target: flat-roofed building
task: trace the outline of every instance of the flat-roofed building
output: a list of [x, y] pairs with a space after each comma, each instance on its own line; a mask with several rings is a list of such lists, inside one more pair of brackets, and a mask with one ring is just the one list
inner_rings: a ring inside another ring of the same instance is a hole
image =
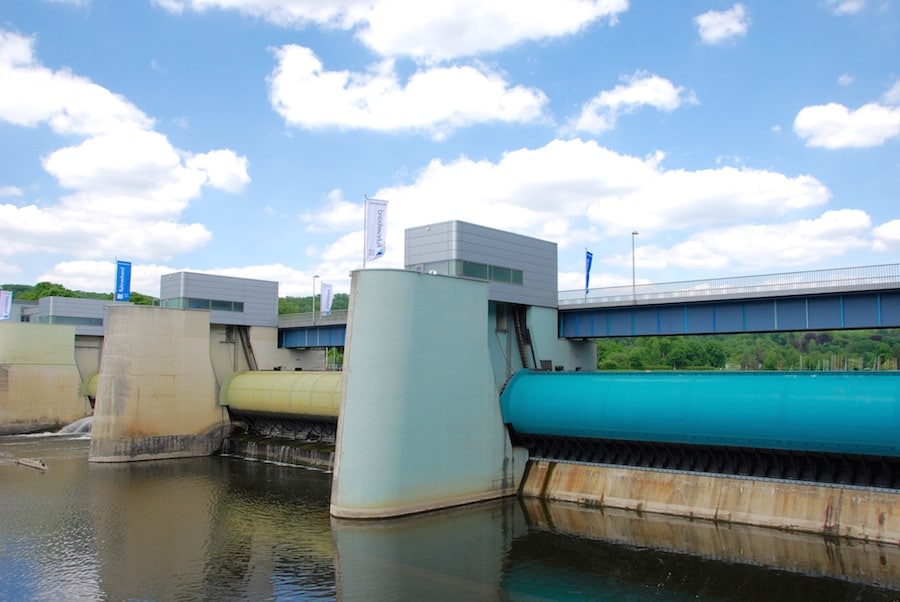
[[172, 274], [162, 275], [160, 282], [160, 306], [169, 308], [210, 310], [210, 324], [277, 327], [278, 321], [278, 282], [189, 272], [178, 272]]
[[36, 305], [22, 307], [22, 321], [44, 324], [71, 325], [75, 327], [75, 334], [81, 336], [103, 336], [108, 307], [117, 303], [123, 303], [110, 300], [51, 296], [39, 299]]
[[547, 241], [460, 221], [456, 220], [411, 228], [405, 230], [405, 268], [422, 272], [484, 280], [489, 283], [489, 300], [532, 306], [557, 308], [558, 302], [557, 245]]

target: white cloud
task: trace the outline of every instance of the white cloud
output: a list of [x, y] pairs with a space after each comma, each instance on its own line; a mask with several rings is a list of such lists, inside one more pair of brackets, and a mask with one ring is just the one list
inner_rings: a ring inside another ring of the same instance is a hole
[[873, 243], [873, 249], [877, 251], [896, 251], [900, 250], [900, 219], [895, 219], [880, 225], [873, 229], [874, 242]]
[[807, 146], [831, 149], [872, 147], [884, 144], [888, 139], [900, 136], [900, 107], [890, 107], [875, 103], [869, 103], [857, 109], [853, 110], [836, 103], [805, 107], [798, 112], [794, 122], [794, 132], [805, 141]]
[[244, 188], [250, 181], [247, 171], [248, 161], [246, 157], [239, 157], [232, 151], [228, 149], [220, 149], [194, 155], [185, 160], [185, 167], [205, 175], [205, 183], [213, 187], [232, 193], [242, 192]]
[[307, 224], [306, 230], [312, 232], [333, 231], [358, 225], [363, 222], [363, 210], [362, 205], [345, 200], [340, 190], [332, 190], [328, 195], [323, 206], [314, 212], [304, 212], [298, 216], [301, 221]]
[[8, 263], [0, 260], [0, 281], [7, 283], [12, 283], [23, 270], [19, 265]]
[[186, 10], [201, 13], [211, 10], [235, 10], [244, 15], [263, 20], [276, 25], [286, 27], [300, 27], [310, 24], [315, 24], [334, 27], [351, 28], [364, 19], [365, 15], [371, 10], [371, 2], [364, 0], [188, 0], [151, 0], [155, 4], [168, 11], [177, 14], [183, 14]]
[[24, 194], [21, 188], [14, 186], [0, 186], [0, 197], [20, 197]]
[[[616, 283], [600, 274], [600, 263], [628, 262], [630, 258], [609, 252], [634, 229], [642, 233], [638, 250], [639, 265], [646, 268], [687, 267], [725, 272], [737, 270], [769, 270], [835, 256], [868, 243], [868, 215], [859, 211], [827, 211], [817, 218], [791, 221], [791, 215], [804, 214], [829, 202], [829, 189], [810, 176], [792, 176], [770, 171], [730, 167], [693, 171], [665, 168], [663, 152], [642, 158], [622, 154], [587, 140], [555, 140], [540, 148], [523, 148], [506, 153], [498, 162], [460, 157], [452, 161], [431, 160], [409, 183], [374, 191], [372, 196], [388, 200], [387, 254], [377, 262], [377, 267], [403, 267], [404, 229], [454, 218], [557, 242], [560, 249], [560, 286], [576, 288], [580, 250], [588, 246], [597, 253], [594, 285]], [[309, 295], [313, 273], [344, 291], [349, 283], [349, 273], [361, 265], [363, 201], [347, 202], [340, 190], [332, 190], [317, 211], [300, 215], [310, 231], [337, 233], [330, 244], [314, 251], [316, 266], [303, 272], [280, 264], [205, 270], [212, 273], [279, 281], [280, 295]], [[653, 243], [663, 231], [684, 242], [665, 247]], [[156, 268], [146, 286], [176, 268]], [[47, 227], [46, 241], [51, 251], [59, 236]], [[82, 242], [101, 235], [95, 230], [81, 237]], [[144, 273], [143, 264], [135, 263], [133, 274]], [[7, 221], [0, 204], [0, 224]], [[64, 263], [51, 273], [62, 275]], [[152, 295], [154, 289], [132, 288]], [[83, 290], [99, 290], [86, 284]], [[576, 257], [572, 266], [566, 256]], [[109, 287], [103, 280], [100, 291]], [[73, 282], [69, 277], [55, 281]]]
[[882, 97], [882, 102], [887, 105], [895, 106], [900, 105], [900, 79], [892, 85], [892, 86]]
[[[356, 266], [346, 266], [314, 271], [304, 271], [280, 264], [266, 264], [236, 268], [190, 269], [191, 272], [279, 282], [279, 296], [306, 296], [311, 294], [313, 274], [319, 274], [323, 282], [340, 282], [342, 291], [349, 287], [348, 273]], [[69, 289], [102, 292], [112, 292], [114, 284], [115, 262], [98, 260], [76, 260], [60, 262], [38, 277], [37, 281], [46, 281], [62, 283]], [[164, 275], [187, 270], [187, 268], [160, 264], [132, 262], [131, 290], [156, 297], [160, 295], [160, 278]], [[13, 272], [4, 269], [4, 265], [0, 261], [0, 275]]]
[[541, 91], [507, 84], [502, 75], [483, 67], [461, 66], [430, 68], [414, 73], [405, 84], [399, 80], [392, 60], [383, 61], [364, 73], [324, 70], [321, 62], [309, 48], [289, 45], [276, 50], [278, 64], [269, 78], [270, 100], [276, 111], [291, 125], [311, 129], [332, 127], [342, 129], [368, 129], [387, 132], [408, 131], [421, 131], [437, 139], [443, 138], [455, 129], [476, 123], [495, 122], [530, 122], [540, 118], [547, 98]]
[[669, 80], [654, 74], [639, 72], [623, 78], [625, 84], [617, 85], [613, 90], [603, 91], [583, 106], [580, 116], [572, 122], [571, 128], [577, 131], [584, 131], [598, 134], [614, 128], [619, 115], [633, 112], [643, 107], [648, 106], [667, 112], [671, 112], [685, 104], [697, 104], [696, 95], [680, 86], [676, 86]]
[[0, 89], [5, 90], [0, 96], [0, 120], [19, 126], [33, 127], [44, 122], [58, 134], [94, 135], [112, 131], [125, 127], [143, 129], [152, 127], [153, 121], [124, 98], [66, 70], [52, 71], [37, 63], [33, 53], [34, 39], [12, 32], [0, 30]]
[[834, 15], [839, 16], [857, 13], [865, 7], [865, 0], [825, 0], [826, 8]]
[[847, 73], [843, 73], [845, 74], [840, 75], [837, 81], [840, 86], [845, 87], [849, 86], [855, 81], [855, 77], [851, 74]]
[[40, 206], [33, 202], [22, 206], [0, 204], [0, 238], [11, 242], [3, 247], [0, 253], [56, 253], [77, 258], [109, 257], [118, 254], [137, 258], [170, 257], [196, 248], [208, 242], [212, 234], [201, 224], [184, 224], [177, 221], [192, 199], [198, 198], [206, 186], [237, 193], [249, 181], [246, 159], [227, 149], [195, 154], [175, 149], [164, 135], [152, 130], [153, 120], [121, 96], [67, 70], [52, 71], [39, 63], [34, 54], [34, 39], [0, 29], [0, 117], [0, 121], [22, 127], [48, 126], [53, 132], [81, 141], [52, 151], [43, 158], [43, 167], [62, 187], [71, 191], [55, 204], [44, 199]]
[[[759, 223], [815, 208], [828, 202], [830, 194], [827, 188], [811, 176], [789, 176], [775, 172], [731, 167], [694, 171], [664, 169], [661, 152], [647, 158], [623, 155], [589, 140], [555, 140], [540, 148], [509, 151], [497, 162], [461, 157], [451, 162], [431, 161], [410, 184], [380, 189], [373, 195], [388, 201], [388, 254], [378, 262], [382, 267], [402, 267], [405, 228], [454, 219], [485, 225], [557, 242], [561, 250], [594, 247], [601, 240], [619, 238], [634, 230], [644, 233], [683, 231], [688, 236], [697, 228], [710, 231], [732, 229], [747, 221]], [[322, 257], [332, 263], [358, 261], [362, 244], [361, 217], [357, 217], [360, 228], [342, 237], [323, 252]], [[760, 253], [761, 245], [748, 247], [776, 266], [780, 260], [778, 253]], [[739, 259], [752, 251], [734, 247], [732, 254]], [[362, 216], [360, 201], [357, 216]]]
[[775, 217], [825, 204], [831, 195], [826, 187], [813, 177], [804, 175], [791, 177], [775, 172], [745, 168], [726, 167], [693, 171], [681, 170], [664, 170], [655, 166], [645, 173], [639, 187], [618, 195], [611, 195], [601, 203], [595, 203], [588, 209], [588, 216], [609, 231], [622, 231], [634, 226], [648, 230], [672, 230], [739, 223], [763, 215]]
[[[46, 281], [65, 284], [68, 289], [98, 292], [113, 292], [115, 283], [116, 265], [114, 261], [92, 260], [74, 260], [57, 263], [49, 270], [38, 277], [38, 281]], [[153, 264], [133, 264], [131, 279], [131, 291], [158, 297], [160, 288], [160, 277], [165, 274], [173, 273], [178, 270]], [[100, 280], [99, 274], [109, 275], [104, 280]]]
[[154, 0], [157, 5], [178, 15], [187, 10], [201, 12], [212, 9], [231, 10], [284, 27], [301, 27], [309, 24], [353, 30], [361, 41], [380, 56], [408, 56], [428, 62], [497, 51], [523, 42], [548, 39], [573, 34], [599, 21], [615, 24], [619, 15], [628, 9], [628, 0], [560, 0], [553, 2], [530, 0], [511, 2], [504, 0], [457, 0], [453, 3], [412, 0], [267, 0]]
[[709, 11], [694, 18], [694, 22], [697, 26], [702, 41], [707, 44], [716, 45], [735, 38], [745, 36], [749, 28], [750, 19], [746, 9], [743, 4], [739, 3], [724, 11]]
[[832, 259], [840, 256], [853, 249], [862, 249], [868, 247], [871, 224], [869, 216], [861, 210], [827, 211], [817, 218], [776, 224], [746, 224], [725, 228], [708, 229], [693, 235], [683, 242], [668, 248], [649, 247], [642, 249], [642, 265], [659, 269], [674, 266], [685, 268], [714, 268], [718, 270], [763, 271], [772, 269], [772, 265], [785, 267]]
[[560, 37], [573, 34], [598, 21], [604, 20], [615, 25], [619, 15], [628, 9], [628, 0], [558, 0], [554, 2], [525, 1], [513, 2], [498, 0], [458, 0], [452, 3], [411, 0], [390, 0], [374, 3], [369, 13], [365, 15], [365, 25], [359, 30], [359, 38], [371, 49], [384, 56], [406, 55], [425, 60], [443, 60], [501, 50], [522, 42]]

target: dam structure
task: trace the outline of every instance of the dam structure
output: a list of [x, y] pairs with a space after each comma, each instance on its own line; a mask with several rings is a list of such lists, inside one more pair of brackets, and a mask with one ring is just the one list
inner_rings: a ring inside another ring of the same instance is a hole
[[[511, 495], [567, 501], [586, 507], [613, 508], [767, 527], [900, 545], [900, 411], [900, 373], [596, 373], [596, 344], [590, 336], [561, 336], [556, 244], [456, 220], [406, 230], [404, 269], [366, 269], [352, 272], [343, 371], [326, 373], [323, 348], [283, 347], [277, 312], [277, 283], [186, 273], [163, 276], [161, 307], [109, 305], [96, 388], [90, 461], [119, 462], [222, 453], [243, 453], [264, 443], [292, 442], [300, 461], [333, 471], [330, 512], [337, 518], [374, 519], [407, 515]], [[897, 316], [880, 312], [891, 325]]]

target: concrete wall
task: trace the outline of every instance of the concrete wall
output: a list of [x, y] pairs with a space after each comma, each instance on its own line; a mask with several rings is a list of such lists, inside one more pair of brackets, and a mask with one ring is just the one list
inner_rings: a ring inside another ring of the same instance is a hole
[[325, 370], [325, 349], [287, 349], [278, 347], [278, 329], [271, 327], [245, 327], [214, 324], [210, 327], [209, 342], [209, 354], [216, 377], [217, 388], [234, 373], [247, 371], [252, 369], [242, 345], [238, 328], [247, 328], [249, 332], [249, 339], [258, 370], [271, 370], [275, 369], [292, 372], [298, 370]]
[[73, 326], [30, 324], [0, 321], [0, 435], [54, 430], [91, 414], [89, 400], [81, 394], [81, 382], [74, 354], [75, 331]]
[[498, 393], [509, 378], [516, 372], [524, 368], [539, 368], [542, 360], [549, 361], [552, 367], [560, 367], [566, 370], [576, 370], [595, 371], [597, 363], [596, 344], [592, 341], [574, 341], [558, 338], [557, 310], [551, 308], [531, 307], [527, 308], [525, 324], [531, 334], [531, 349], [526, 349], [528, 364], [523, 365], [517, 344], [511, 306], [491, 302], [487, 322], [487, 340]]
[[533, 346], [538, 359], [550, 359], [554, 368], [558, 367], [571, 371], [575, 370], [596, 371], [597, 363], [596, 343], [592, 340], [579, 341], [558, 338], [558, 313], [555, 309], [540, 307], [529, 307], [527, 311], [527, 322], [531, 332]]
[[353, 273], [344, 373], [331, 504], [332, 515], [350, 518], [375, 518], [401, 515], [515, 494], [527, 455], [524, 450], [513, 451], [502, 419], [487, 341], [488, 283], [398, 270], [361, 270]]
[[290, 349], [278, 347], [278, 328], [252, 327], [250, 331], [250, 337], [259, 370], [271, 370], [277, 368], [283, 371], [294, 371], [298, 370], [311, 371], [320, 371], [325, 369], [325, 349]]
[[826, 535], [895, 545], [900, 544], [900, 496], [893, 492], [768, 480], [762, 480], [557, 462], [531, 461], [521, 488], [522, 496], [570, 502], [597, 508], [616, 508], [644, 512]]
[[216, 403], [216, 380], [210, 357], [210, 329], [208, 312], [174, 310], [143, 306], [116, 306], [110, 308], [99, 378], [89, 460], [95, 462], [111, 462], [207, 455], [217, 452], [230, 429], [227, 410]]
[[218, 388], [232, 373], [250, 370], [250, 368], [242, 347], [237, 327], [214, 324], [209, 327], [209, 345], [208, 354], [216, 379], [216, 392]]

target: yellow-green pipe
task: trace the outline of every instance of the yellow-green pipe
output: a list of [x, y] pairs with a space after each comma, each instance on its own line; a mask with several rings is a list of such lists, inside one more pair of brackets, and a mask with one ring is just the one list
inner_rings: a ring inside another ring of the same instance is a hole
[[83, 395], [92, 399], [96, 399], [98, 384], [99, 372], [95, 372], [86, 379], [84, 381], [82, 385], [82, 395]]
[[343, 376], [341, 372], [307, 372], [252, 371], [233, 374], [223, 385], [220, 394], [220, 403], [235, 412], [257, 413], [290, 417], [306, 417], [338, 419]]

